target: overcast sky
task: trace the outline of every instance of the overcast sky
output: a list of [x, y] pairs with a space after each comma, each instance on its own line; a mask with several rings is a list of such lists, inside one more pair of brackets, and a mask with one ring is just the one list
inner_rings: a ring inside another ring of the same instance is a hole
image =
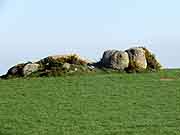
[[144, 45], [153, 51], [165, 67], [180, 67], [180, 18], [180, 0], [0, 0], [0, 74], [5, 73], [9, 67], [15, 64], [28, 61], [40, 59], [49, 55], [69, 53], [78, 53], [85, 57], [95, 60], [99, 60], [104, 50], [109, 49], [116, 49], [123, 50], [136, 45]]

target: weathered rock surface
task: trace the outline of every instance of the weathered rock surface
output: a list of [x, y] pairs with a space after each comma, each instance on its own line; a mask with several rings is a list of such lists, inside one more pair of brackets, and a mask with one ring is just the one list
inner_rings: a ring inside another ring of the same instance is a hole
[[71, 68], [71, 64], [67, 63], [64, 63], [62, 67], [63, 69], [68, 70]]
[[63, 66], [64, 64], [66, 65], [68, 65], [64, 63], [67, 63], [71, 65], [86, 65], [90, 63], [91, 63], [91, 62], [85, 59], [84, 59], [78, 55], [76, 54], [70, 54], [68, 55], [60, 55], [50, 56], [40, 60], [41, 61], [39, 61], [36, 63], [40, 64], [41, 68], [47, 68], [45, 69], [49, 68], [47, 69], [54, 67], [59, 67], [59, 68]]
[[104, 66], [107, 67], [119, 70], [123, 70], [128, 67], [129, 63], [129, 57], [127, 52], [120, 51], [116, 50], [107, 50], [109, 51], [105, 51], [103, 55], [103, 57], [101, 61]]
[[147, 48], [143, 47], [141, 47], [145, 52], [146, 59], [147, 63], [147, 70], [152, 71], [156, 71], [161, 69], [162, 67], [162, 66], [155, 56], [155, 55], [150, 52]]
[[131, 48], [125, 51], [128, 53], [129, 57], [129, 62], [130, 60], [129, 67], [130, 67], [134, 68], [138, 70], [139, 69], [146, 69], [147, 67], [147, 62], [145, 52], [142, 48], [137, 47], [135, 48]]
[[8, 70], [7, 75], [8, 76], [23, 76], [23, 69], [26, 64], [24, 63], [20, 64], [14, 66]]
[[23, 69], [23, 75], [26, 76], [27, 76], [39, 70], [40, 65], [35, 63], [30, 63], [32, 64], [26, 64]]
[[108, 66], [109, 68], [110, 62], [111, 57], [113, 54], [114, 53], [118, 50], [108, 50], [103, 53], [103, 57], [102, 57], [101, 61], [104, 66]]
[[76, 54], [69, 54], [67, 55], [60, 55], [50, 56], [50, 58], [58, 61], [63, 63], [76, 64], [80, 64], [81, 65], [91, 63], [89, 60], [83, 58]]

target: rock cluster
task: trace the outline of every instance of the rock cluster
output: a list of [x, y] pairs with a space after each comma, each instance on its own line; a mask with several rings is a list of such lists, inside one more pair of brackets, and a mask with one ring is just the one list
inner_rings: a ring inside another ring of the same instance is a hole
[[113, 50], [109, 50], [105, 51], [101, 60], [99, 64], [100, 64], [104, 67], [120, 70], [124, 70], [128, 72], [139, 72], [147, 70], [154, 71], [156, 71], [160, 69], [161, 67], [160, 63], [156, 60], [155, 56], [147, 49], [143, 47], [136, 47], [123, 51]]
[[78, 73], [76, 72], [80, 73], [84, 72], [85, 73], [92, 72], [106, 68], [107, 69], [111, 69], [119, 71], [133, 72], [150, 71], [156, 71], [160, 69], [161, 67], [160, 63], [156, 60], [155, 56], [147, 49], [143, 47], [135, 47], [124, 51], [114, 50], [109, 50], [105, 51], [100, 62], [94, 63], [81, 57], [77, 54], [63, 55], [50, 56], [33, 63], [32, 62], [24, 63], [16, 65], [9, 69], [6, 75], [0, 77], [1, 78], [9, 78], [20, 77], [41, 76], [57, 76], [65, 74]]
[[39, 67], [40, 65], [36, 63], [27, 62], [29, 63], [26, 63], [18, 64], [9, 69], [6, 75], [3, 75], [2, 78], [6, 78], [17, 77], [22, 77], [27, 76], [33, 73], [38, 71], [39, 69]]
[[92, 70], [92, 69], [89, 65], [93, 64], [90, 61], [83, 58], [76, 54], [71, 54], [69, 55], [59, 55], [51, 56], [44, 58], [39, 61], [33, 63], [31, 62], [26, 63], [18, 64], [9, 69], [6, 75], [1, 76], [1, 78], [12, 78], [21, 77], [40, 76], [58, 76], [64, 74], [72, 73], [77, 72], [87, 72]]

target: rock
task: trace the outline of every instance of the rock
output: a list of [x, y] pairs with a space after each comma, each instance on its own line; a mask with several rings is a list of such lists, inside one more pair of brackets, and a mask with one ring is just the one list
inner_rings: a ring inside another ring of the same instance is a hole
[[13, 66], [15, 67], [10, 68], [8, 72], [9, 75], [14, 75], [18, 74], [19, 68], [18, 66]]
[[124, 70], [124, 69], [128, 67], [129, 63], [129, 58], [128, 53], [121, 51], [117, 51], [119, 52], [116, 52], [112, 55], [111, 60], [111, 64], [114, 69]]
[[114, 53], [118, 50], [108, 50], [104, 52], [103, 55], [102, 60], [101, 58], [101, 63], [104, 65], [109, 65], [110, 63], [111, 55], [112, 57], [113, 53]]
[[69, 70], [71, 68], [71, 64], [67, 63], [64, 63], [62, 67], [64, 68], [62, 69]]
[[116, 50], [107, 50], [109, 51], [105, 51], [103, 55], [103, 57], [101, 61], [104, 66], [110, 68], [116, 69], [119, 70], [123, 70], [128, 67], [129, 63], [129, 57], [127, 52], [120, 51]]
[[35, 63], [30, 64], [25, 65], [24, 69], [23, 67], [23, 75], [26, 76], [27, 76], [39, 70], [40, 65]]
[[143, 47], [141, 47], [145, 52], [146, 59], [147, 63], [147, 69], [150, 71], [160, 71], [158, 70], [162, 69], [162, 65], [160, 63], [156, 58], [155, 55], [150, 52], [147, 48]]
[[147, 68], [147, 62], [144, 49], [139, 47], [135, 47], [137, 48], [131, 48], [125, 51], [128, 53], [130, 62], [129, 67], [130, 68], [134, 68], [134, 70], [145, 69]]
[[60, 62], [65, 63], [73, 64], [82, 65], [86, 65], [92, 62], [90, 62], [90, 61], [83, 58], [76, 54], [69, 54], [65, 55], [60, 55], [50, 56], [51, 58]]
[[66, 63], [73, 65], [80, 65], [84, 66], [90, 64], [88, 63], [92, 63], [91, 62], [87, 60], [80, 57], [79, 55], [75, 54], [69, 54], [67, 55], [60, 55], [50, 56], [40, 60], [41, 61], [35, 62], [39, 64], [40, 64], [41, 68], [44, 69], [51, 69], [53, 67], [61, 67]]
[[6, 75], [7, 76], [11, 76], [18, 77], [23, 76], [23, 69], [27, 63], [24, 63], [16, 65], [9, 69]]

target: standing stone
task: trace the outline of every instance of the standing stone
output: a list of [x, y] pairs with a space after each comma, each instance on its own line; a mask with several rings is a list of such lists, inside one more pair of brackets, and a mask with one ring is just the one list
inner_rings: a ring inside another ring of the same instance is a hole
[[102, 64], [106, 66], [108, 66], [110, 63], [111, 55], [112, 57], [113, 53], [114, 53], [118, 50], [108, 50], [103, 53], [103, 58], [101, 60]]
[[127, 52], [119, 51], [117, 52], [115, 52], [111, 57], [111, 62], [112, 68], [120, 70], [123, 70], [129, 66], [129, 57]]
[[40, 65], [35, 63], [30, 64], [25, 65], [24, 69], [23, 67], [23, 75], [26, 76], [27, 76], [39, 70]]
[[129, 57], [127, 52], [120, 51], [114, 50], [107, 50], [109, 51], [105, 51], [103, 55], [103, 57], [101, 61], [104, 66], [107, 67], [119, 70], [123, 70], [128, 67], [129, 63]]
[[131, 48], [125, 51], [127, 52], [129, 56], [130, 64], [129, 66], [135, 68], [137, 68], [133, 70], [140, 69], [146, 69], [147, 67], [147, 62], [145, 54], [145, 50], [144, 52], [143, 48], [137, 47], [135, 48]]

